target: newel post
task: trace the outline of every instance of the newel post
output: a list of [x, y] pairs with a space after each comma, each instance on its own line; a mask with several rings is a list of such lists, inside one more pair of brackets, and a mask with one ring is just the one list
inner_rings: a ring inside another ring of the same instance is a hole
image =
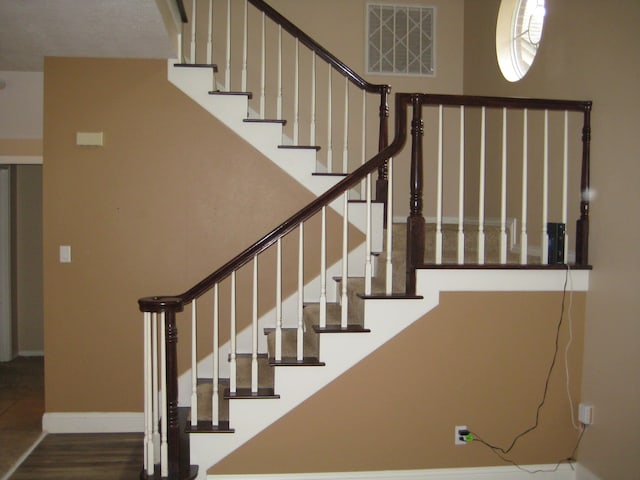
[[[177, 353], [178, 333], [176, 321], [176, 313], [183, 311], [184, 305], [182, 299], [177, 297], [149, 297], [138, 300], [140, 310], [145, 313], [145, 321], [151, 320], [158, 328], [159, 337], [147, 338], [148, 327], [145, 325], [145, 341], [151, 344], [145, 346], [145, 445], [155, 442], [159, 443], [147, 448], [158, 452], [145, 461], [145, 466], [140, 478], [144, 479], [153, 478], [159, 473], [162, 478], [181, 480], [195, 477], [193, 469], [190, 465], [188, 442], [182, 436], [178, 405], [178, 362]], [[158, 440], [152, 440], [148, 432], [158, 432]], [[155, 395], [159, 395], [159, 401], [152, 400]], [[157, 383], [151, 381], [156, 375], [158, 379]], [[156, 341], [159, 355], [155, 353]], [[153, 457], [159, 460], [159, 465], [154, 461]], [[153, 367], [157, 365], [157, 370]]]
[[576, 229], [576, 255], [575, 264], [582, 266], [588, 265], [588, 248], [589, 226], [590, 188], [590, 153], [591, 131], [590, 112], [591, 114], [591, 102], [585, 107], [584, 114], [584, 121], [582, 133], [583, 150], [582, 152], [581, 185], [580, 218], [577, 222]]
[[[381, 91], [380, 100], [379, 119], [380, 117], [379, 128], [379, 137], [378, 152], [384, 150], [388, 145], [388, 131], [389, 113], [388, 96], [392, 87], [385, 85]], [[378, 169], [378, 177], [376, 181], [376, 201], [384, 203], [386, 212], [388, 184], [388, 163], [386, 160]], [[384, 216], [386, 222], [386, 213]]]
[[425, 235], [425, 220], [423, 216], [423, 160], [422, 141], [424, 134], [424, 126], [422, 118], [422, 100], [420, 94], [414, 94], [411, 98], [413, 113], [411, 125], [412, 146], [411, 151], [410, 192], [410, 214], [407, 220], [406, 279], [406, 294], [415, 296], [416, 290], [416, 267], [424, 263]]

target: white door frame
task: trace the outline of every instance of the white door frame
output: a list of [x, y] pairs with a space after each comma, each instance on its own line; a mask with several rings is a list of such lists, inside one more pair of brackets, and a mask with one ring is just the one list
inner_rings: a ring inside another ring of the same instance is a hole
[[8, 361], [14, 359], [13, 350], [12, 313], [11, 305], [12, 301], [11, 294], [11, 216], [10, 168], [0, 168], [0, 361]]

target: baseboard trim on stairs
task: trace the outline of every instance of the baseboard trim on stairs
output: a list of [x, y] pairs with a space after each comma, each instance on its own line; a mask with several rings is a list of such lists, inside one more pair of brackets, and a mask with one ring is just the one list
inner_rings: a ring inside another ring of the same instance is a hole
[[144, 414], [141, 412], [52, 412], [43, 414], [42, 423], [43, 432], [50, 433], [133, 433], [144, 432]]
[[576, 480], [576, 471], [570, 466], [566, 464], [560, 465], [557, 469], [555, 464], [549, 465], [532, 465], [522, 466], [522, 470], [514, 466], [446, 469], [406, 470], [359, 472], [302, 473], [294, 474], [268, 474], [208, 475], [208, 480], [343, 480], [521, 480], [530, 479], [532, 474], [527, 472], [541, 471], [536, 475], [547, 480]]

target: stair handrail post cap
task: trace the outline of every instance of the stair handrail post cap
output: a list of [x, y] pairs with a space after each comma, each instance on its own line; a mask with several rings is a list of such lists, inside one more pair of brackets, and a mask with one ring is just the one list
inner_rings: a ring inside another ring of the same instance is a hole
[[184, 308], [184, 303], [182, 298], [173, 296], [153, 296], [149, 297], [145, 297], [138, 300], [139, 307], [140, 311], [144, 312], [159, 313], [171, 311], [176, 312], [182, 312]]

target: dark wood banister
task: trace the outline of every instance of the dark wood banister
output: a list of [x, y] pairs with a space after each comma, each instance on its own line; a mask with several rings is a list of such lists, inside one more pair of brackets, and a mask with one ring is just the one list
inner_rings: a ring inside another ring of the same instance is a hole
[[[263, 0], [247, 0], [251, 4], [280, 26], [287, 32], [313, 51], [321, 58], [331, 65], [339, 72], [350, 80], [353, 84], [370, 93], [376, 93], [381, 94], [390, 92], [391, 86], [383, 84], [371, 84], [364, 79], [334, 55]], [[183, 0], [176, 0], [180, 14], [182, 23], [188, 23], [188, 18]]]
[[559, 99], [545, 99], [518, 97], [481, 96], [465, 95], [433, 94], [420, 94], [422, 100], [421, 104], [428, 105], [463, 106], [474, 107], [507, 108], [525, 108], [537, 110], [560, 110], [579, 111], [584, 112], [591, 109], [592, 102], [588, 101], [563, 100]]
[[176, 0], [176, 5], [177, 3], [178, 10], [180, 17], [181, 22], [184, 23], [188, 23], [188, 17], [184, 4], [183, 0]]
[[521, 109], [571, 111], [582, 112], [584, 116], [582, 134], [583, 150], [582, 148], [580, 217], [576, 225], [576, 251], [575, 266], [588, 267], [589, 200], [590, 176], [590, 150], [591, 132], [590, 115], [593, 102], [564, 100], [457, 95], [416, 94], [411, 97], [413, 105], [413, 114], [411, 128], [412, 140], [410, 192], [410, 214], [407, 221], [406, 278], [406, 295], [416, 294], [416, 269], [423, 265], [425, 239], [424, 235], [424, 219], [422, 209], [422, 195], [423, 183], [422, 166], [423, 162], [422, 153], [423, 124], [421, 106], [430, 105], [460, 106]]
[[390, 90], [390, 86], [381, 84], [371, 84], [365, 80], [344, 63], [292, 23], [272, 7], [262, 0], [247, 0], [254, 6], [275, 22], [283, 27], [283, 29], [296, 38], [302, 43], [332, 66], [343, 75], [349, 78], [350, 81], [361, 89], [371, 93], [382, 93]]
[[369, 174], [374, 172], [384, 163], [402, 149], [406, 141], [406, 106], [412, 95], [397, 93], [396, 98], [396, 105], [395, 138], [391, 144], [338, 183], [260, 239], [210, 275], [185, 292], [179, 295], [148, 297], [139, 300], [140, 310], [145, 311], [163, 311], [165, 307], [174, 309], [178, 304], [182, 307], [205, 293], [218, 283], [250, 261], [254, 257], [267, 249], [281, 238], [295, 229], [349, 189], [359, 183]]

